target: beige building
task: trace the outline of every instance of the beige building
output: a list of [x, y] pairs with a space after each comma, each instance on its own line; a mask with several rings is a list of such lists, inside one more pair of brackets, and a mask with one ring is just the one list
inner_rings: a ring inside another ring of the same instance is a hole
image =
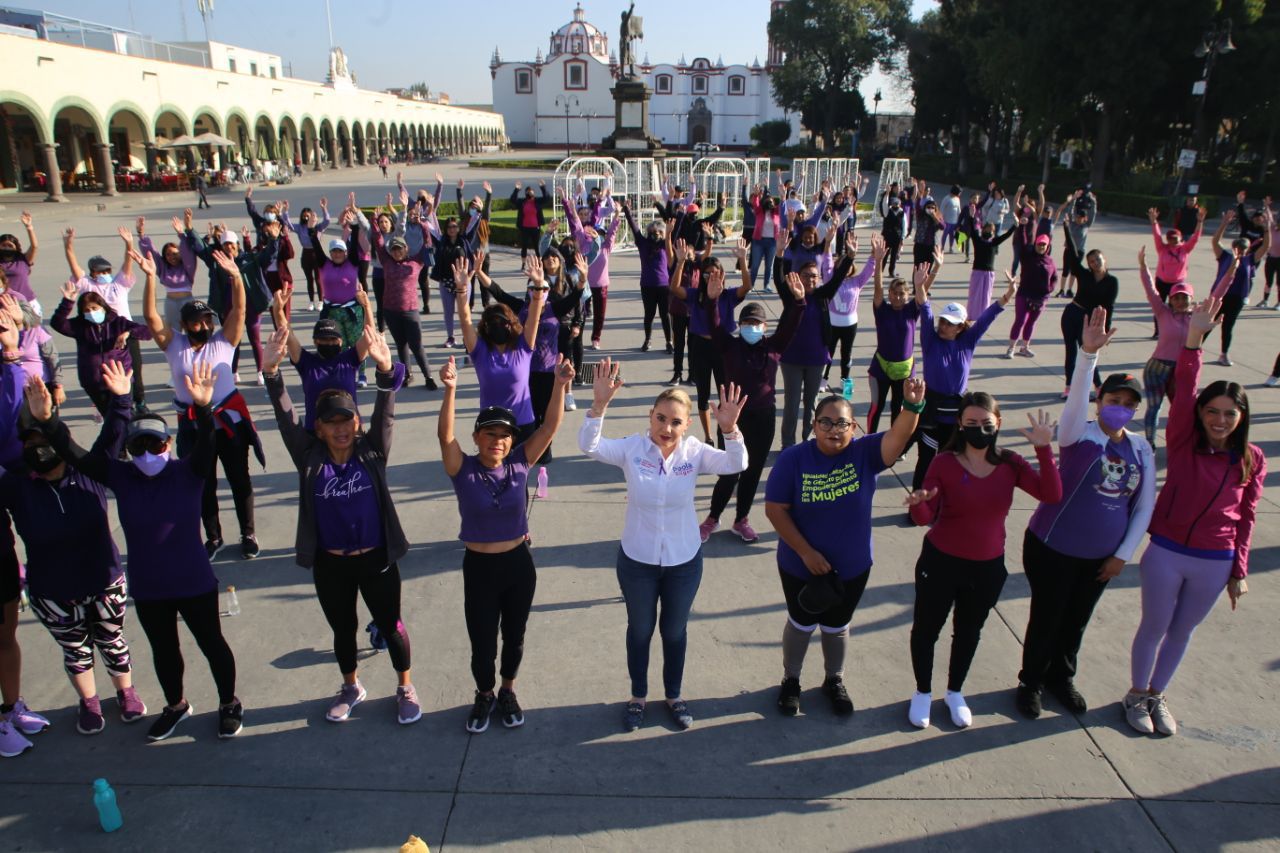
[[[0, 84], [0, 189], [44, 190], [49, 200], [61, 200], [64, 186], [115, 194], [118, 176], [133, 171], [152, 176], [164, 171], [180, 171], [199, 161], [217, 170], [230, 162], [299, 162], [311, 169], [373, 163], [383, 154], [407, 156], [441, 148], [464, 153], [507, 143], [502, 115], [359, 89], [340, 49], [331, 51], [329, 79], [323, 83], [286, 78], [280, 57], [214, 42], [174, 45], [151, 41], [139, 34], [45, 14], [0, 8], [0, 53], [5, 59], [5, 81]], [[164, 146], [181, 137], [207, 133], [224, 137], [230, 144], [172, 148]]]

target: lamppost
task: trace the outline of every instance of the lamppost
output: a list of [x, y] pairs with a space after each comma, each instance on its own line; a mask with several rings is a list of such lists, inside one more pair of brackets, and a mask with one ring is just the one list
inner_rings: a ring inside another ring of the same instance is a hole
[[591, 121], [598, 116], [597, 111], [593, 109], [588, 111], [583, 111], [580, 116], [585, 120], [587, 131], [586, 140], [584, 144], [584, 151], [588, 150], [591, 146]]
[[873, 126], [869, 145], [874, 151], [874, 146], [878, 133], [878, 108], [882, 98], [882, 93], [880, 89], [876, 89], [873, 98], [874, 107], [873, 112]]
[[576, 96], [568, 95], [557, 95], [555, 99], [555, 105], [558, 107], [563, 106], [564, 110], [566, 130], [566, 136], [565, 140], [566, 150], [566, 158], [571, 157], [570, 138], [570, 115], [571, 109], [575, 109], [579, 107], [579, 101]]
[[[1198, 157], [1205, 145], [1204, 111], [1207, 98], [1207, 88], [1217, 55], [1233, 51], [1235, 47], [1231, 40], [1231, 20], [1228, 18], [1219, 26], [1205, 33], [1194, 51], [1194, 55], [1205, 59], [1202, 78], [1193, 84], [1192, 94], [1199, 97], [1194, 118], [1193, 133], [1194, 156]], [[1188, 172], [1193, 176], [1195, 171], [1194, 160]]]

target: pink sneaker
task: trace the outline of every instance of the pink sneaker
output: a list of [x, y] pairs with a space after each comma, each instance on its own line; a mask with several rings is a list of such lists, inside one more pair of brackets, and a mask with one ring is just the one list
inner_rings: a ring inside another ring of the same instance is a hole
[[699, 526], [699, 532], [702, 543], [707, 542], [711, 534], [719, 528], [719, 520], [708, 516]]
[[20, 697], [15, 704], [13, 709], [8, 718], [12, 724], [21, 734], [28, 735], [38, 734], [50, 726], [50, 721], [45, 717], [30, 710], [26, 705], [24, 700]]
[[745, 543], [752, 543], [757, 541], [759, 537], [750, 524], [748, 519], [744, 518], [733, 525], [731, 530], [741, 538]]

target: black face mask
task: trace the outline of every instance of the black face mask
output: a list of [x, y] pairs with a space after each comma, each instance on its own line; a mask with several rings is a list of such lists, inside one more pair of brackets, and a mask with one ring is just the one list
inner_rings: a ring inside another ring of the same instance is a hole
[[53, 447], [46, 445], [24, 447], [22, 454], [22, 458], [27, 467], [36, 474], [46, 474], [59, 466], [63, 462]]
[[204, 344], [208, 342], [211, 334], [210, 330], [206, 328], [201, 328], [197, 330], [187, 330], [187, 336], [189, 341], [194, 344]]
[[495, 324], [487, 326], [488, 336], [492, 342], [498, 345], [503, 345], [509, 342], [511, 338], [511, 329], [507, 324]]
[[21, 253], [14, 249], [4, 248], [0, 250], [0, 263], [8, 263], [16, 260], [21, 257]]
[[984, 450], [993, 446], [997, 439], [998, 431], [995, 427], [973, 426], [962, 426], [961, 433], [966, 443], [976, 449]]
[[342, 351], [342, 344], [315, 344], [316, 351], [320, 358], [328, 360], [337, 357]]

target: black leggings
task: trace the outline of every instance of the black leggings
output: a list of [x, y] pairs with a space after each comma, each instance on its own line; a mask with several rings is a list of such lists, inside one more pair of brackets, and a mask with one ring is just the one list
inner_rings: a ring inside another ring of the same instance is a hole
[[1263, 300], [1265, 301], [1269, 295], [1273, 286], [1280, 277], [1280, 257], [1272, 256], [1268, 255], [1265, 259], [1264, 266], [1265, 287]]
[[[831, 325], [827, 345], [829, 355], [833, 357], [838, 343], [840, 348], [840, 367], [842, 380], [849, 378], [852, 350], [857, 331], [857, 323], [847, 327]], [[831, 363], [828, 363], [823, 375], [824, 380], [829, 378]]]
[[671, 324], [668, 310], [669, 290], [664, 287], [640, 287], [643, 305], [645, 341], [650, 341], [655, 312], [659, 315], [663, 333], [667, 343], [671, 343]]
[[886, 401], [891, 398], [891, 424], [901, 411], [905, 379], [891, 380], [880, 366], [875, 356], [873, 356], [872, 365], [868, 372], [871, 405], [868, 414], [867, 434], [873, 434], [879, 431], [879, 425]]
[[[214, 440], [215, 455], [207, 472], [202, 501], [202, 516], [206, 537], [211, 540], [222, 539], [217, 489], [218, 485], [217, 465], [219, 460], [231, 489], [241, 535], [246, 536], [255, 534], [254, 497], [249, 469], [249, 457], [252, 450], [252, 427], [243, 421], [234, 425], [232, 434], [228, 435], [220, 426], [215, 429]], [[179, 423], [178, 454], [181, 459], [188, 454], [195, 439], [193, 422], [184, 420]]]
[[915, 570], [915, 604], [910, 640], [910, 650], [917, 691], [930, 694], [935, 644], [953, 606], [955, 611], [947, 690], [961, 691], [979, 642], [981, 630], [990, 611], [997, 603], [1007, 576], [1003, 556], [983, 561], [966, 560], [946, 554], [937, 549], [926, 536]]
[[477, 690], [483, 693], [491, 692], [496, 685], [495, 660], [498, 655], [498, 637], [501, 632], [502, 642], [500, 673], [504, 679], [515, 680], [523, 657], [525, 632], [536, 586], [536, 571], [528, 545], [523, 543], [508, 551], [496, 554], [485, 554], [466, 549], [463, 561], [464, 613], [471, 646], [471, 669]]
[[917, 448], [917, 462], [914, 470], [912, 490], [918, 490], [922, 487], [928, 468], [940, 448], [946, 444], [955, 428], [955, 423], [927, 425], [918, 426], [912, 438]]
[[[688, 316], [676, 314], [671, 316], [673, 352], [673, 372], [678, 375], [683, 373], [688, 332]], [[690, 360], [690, 372], [692, 376], [692, 354]]]
[[[532, 407], [536, 426], [539, 427], [543, 424], [554, 388], [555, 374], [549, 371], [530, 370], [528, 383]], [[539, 461], [543, 464], [553, 461], [552, 447], [550, 443]]]
[[309, 304], [315, 302], [318, 288], [318, 272], [319, 266], [316, 260], [316, 250], [312, 248], [304, 248], [301, 253], [300, 262], [306, 281]]
[[178, 705], [184, 698], [183, 684], [185, 664], [181, 651], [177, 622], [179, 615], [195, 639], [210, 668], [221, 704], [228, 705], [235, 701], [236, 663], [233, 654], [221, 633], [219, 613], [219, 592], [216, 588], [202, 595], [176, 599], [135, 601], [134, 610], [151, 646], [154, 667], [168, 706]]
[[425, 378], [431, 376], [429, 360], [422, 349], [421, 319], [418, 310], [406, 311], [387, 310], [384, 314], [387, 327], [390, 331], [396, 347], [399, 359], [408, 369], [410, 365], [408, 357], [411, 352]]
[[1228, 353], [1232, 342], [1234, 327], [1245, 302], [1242, 297], [1229, 294], [1223, 297], [1220, 311], [1218, 317], [1222, 319], [1221, 328], [1221, 350], [1224, 355]]
[[756, 410], [744, 409], [739, 416], [738, 427], [742, 434], [747, 452], [748, 464], [746, 469], [739, 474], [723, 475], [718, 478], [713, 489], [709, 515], [718, 520], [736, 489], [737, 496], [735, 523], [747, 518], [752, 507], [759, 483], [776, 431], [776, 407]]
[[711, 386], [713, 377], [717, 391], [724, 381], [723, 357], [710, 339], [691, 334], [688, 339], [690, 367], [690, 374], [696, 384], [698, 412], [706, 411], [710, 408]]
[[[1088, 318], [1084, 308], [1073, 302], [1064, 307], [1060, 323], [1065, 351], [1064, 368], [1066, 384], [1071, 383], [1075, 368], [1078, 348], [1082, 340], [1082, 334]], [[1095, 368], [1093, 379], [1094, 387], [1101, 387], [1101, 379], [1100, 372]]]
[[401, 578], [396, 564], [387, 565], [385, 548], [378, 548], [364, 554], [349, 556], [336, 555], [323, 551], [317, 553], [312, 575], [319, 603], [333, 634], [334, 652], [343, 675], [349, 675], [357, 670], [357, 632], [359, 625], [356, 608], [357, 592], [363, 599], [378, 630], [386, 642], [394, 669], [398, 672], [408, 672], [411, 664], [409, 639], [400, 615], [401, 593]]
[[889, 276], [892, 277], [896, 275], [896, 266], [900, 256], [902, 241], [901, 239], [892, 240], [885, 238], [886, 253], [881, 265], [882, 269], [887, 268]]
[[[431, 315], [430, 302], [430, 295], [432, 284], [429, 274], [430, 270], [433, 266], [433, 253], [424, 253], [425, 260], [417, 278], [418, 284], [423, 300], [423, 313]], [[486, 255], [486, 264], [488, 259]]]
[[372, 285], [375, 301], [375, 322], [379, 332], [384, 332], [386, 328], [384, 316], [383, 303], [385, 288], [385, 276], [382, 268], [378, 266], [372, 269]]
[[531, 250], [536, 256], [542, 232], [540, 227], [532, 227], [518, 226], [519, 239], [521, 251], [521, 256], [522, 260], [526, 258]]
[[1098, 573], [1108, 558], [1079, 558], [1063, 554], [1049, 547], [1029, 530], [1024, 535], [1024, 569], [1031, 591], [1030, 613], [1024, 640], [1020, 683], [1033, 687], [1060, 683], [1073, 679], [1077, 671], [1078, 655], [1086, 628], [1096, 605], [1109, 582], [1098, 580]]
[[143, 379], [143, 360], [139, 340], [135, 335], [130, 335], [126, 344], [129, 351], [133, 369], [133, 376], [131, 382], [131, 393], [135, 408], [141, 408], [145, 403], [145, 391]]

